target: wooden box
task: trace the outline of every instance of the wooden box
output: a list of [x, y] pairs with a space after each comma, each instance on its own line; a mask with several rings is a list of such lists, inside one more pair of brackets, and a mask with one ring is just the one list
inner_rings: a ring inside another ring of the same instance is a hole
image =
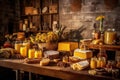
[[49, 13], [57, 13], [58, 11], [58, 7], [55, 3], [55, 5], [50, 5], [49, 8]]
[[33, 7], [25, 7], [25, 15], [32, 15], [33, 13]]

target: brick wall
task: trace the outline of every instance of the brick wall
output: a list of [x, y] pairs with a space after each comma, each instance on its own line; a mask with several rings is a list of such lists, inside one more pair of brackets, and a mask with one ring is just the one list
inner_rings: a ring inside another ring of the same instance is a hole
[[[115, 0], [59, 0], [60, 3], [59, 4], [60, 21], [60, 24], [66, 26], [65, 32], [69, 32], [71, 30], [76, 30], [81, 33], [78, 34], [82, 36], [82, 38], [91, 38], [92, 35], [91, 34], [94, 28], [93, 29], [93, 24], [96, 23], [98, 24], [98, 21], [95, 20], [97, 16], [102, 15], [106, 16], [105, 17], [104, 24], [104, 29], [107, 29], [109, 27], [115, 28], [117, 31], [118, 35], [120, 35], [120, 5], [120, 1], [118, 0], [119, 2], [115, 3], [114, 1], [117, 1]], [[107, 3], [105, 2], [107, 1]], [[110, 2], [112, 3], [109, 3]], [[79, 31], [80, 30], [82, 31]]]
[[[120, 0], [118, 0], [119, 2], [117, 4], [113, 2], [117, 0], [60, 0], [59, 0], [59, 4], [60, 24], [66, 26], [65, 32], [70, 32], [72, 30], [74, 34], [76, 31], [76, 34], [82, 36], [82, 38], [91, 38], [91, 34], [94, 28], [93, 29], [93, 24], [95, 23], [99, 24], [98, 23], [95, 19], [96, 17], [100, 15], [104, 15], [105, 17], [104, 25], [105, 29], [109, 27], [114, 27], [117, 31], [119, 36], [120, 34], [120, 26], [119, 28], [120, 22], [120, 15], [119, 17], [120, 11]], [[9, 21], [13, 21], [15, 23], [13, 24], [15, 28], [14, 29], [18, 29], [16, 25], [19, 19], [19, 4], [19, 0], [0, 0], [0, 23], [1, 27], [0, 28], [0, 32], [8, 32], [7, 29], [9, 25], [8, 26]], [[108, 1], [107, 5], [108, 4], [110, 4], [110, 6], [106, 6], [106, 5], [105, 1]], [[110, 3], [109, 2], [112, 2], [112, 4]], [[15, 31], [17, 30], [13, 30]], [[10, 20], [11, 19], [13, 20]]]

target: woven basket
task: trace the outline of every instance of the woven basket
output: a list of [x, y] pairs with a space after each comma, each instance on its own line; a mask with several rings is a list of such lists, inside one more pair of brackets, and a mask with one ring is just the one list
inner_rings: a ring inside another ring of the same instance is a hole
[[58, 47], [58, 43], [57, 42], [53, 43], [52, 41], [52, 43], [48, 42], [49, 43], [38, 43], [38, 47], [41, 49], [46, 48], [44, 49], [51, 50], [57, 50]]

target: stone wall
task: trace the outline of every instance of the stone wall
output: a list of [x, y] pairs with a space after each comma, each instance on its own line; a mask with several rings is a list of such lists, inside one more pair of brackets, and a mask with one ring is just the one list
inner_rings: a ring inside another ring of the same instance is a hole
[[[118, 35], [120, 35], [120, 0], [59, 0], [59, 6], [60, 20], [60, 24], [66, 26], [65, 32], [69, 32], [71, 30], [76, 30], [81, 33], [76, 33], [82, 36], [82, 38], [91, 38], [92, 35], [91, 34], [94, 28], [93, 29], [93, 25], [94, 23], [98, 24], [98, 21], [95, 20], [97, 16], [102, 15], [106, 16], [105, 17], [104, 24], [104, 28], [105, 30], [109, 27], [115, 28], [117, 31]], [[117, 1], [119, 2], [114, 2]]]

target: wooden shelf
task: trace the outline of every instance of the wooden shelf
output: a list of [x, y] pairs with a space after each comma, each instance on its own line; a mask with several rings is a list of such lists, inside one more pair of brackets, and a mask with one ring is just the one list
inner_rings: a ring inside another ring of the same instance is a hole
[[[40, 0], [41, 4], [40, 2], [40, 11], [41, 9], [40, 14], [40, 23], [41, 25], [40, 26], [42, 30], [41, 32], [47, 32], [52, 30], [54, 28], [52, 28], [54, 20], [55, 21], [57, 21], [58, 23], [56, 24], [59, 24], [59, 4], [59, 0]], [[49, 30], [45, 31], [47, 29], [44, 29], [44, 25], [46, 25], [47, 23], [47, 28], [48, 26]], [[47, 6], [47, 9], [44, 13], [43, 11]], [[55, 9], [55, 10], [54, 11], [54, 9]]]
[[[104, 49], [107, 50], [118, 51], [116, 50], [120, 51], [120, 45], [102, 45], [103, 50]], [[90, 44], [87, 46], [91, 49], [99, 49], [101, 46], [101, 45]]]
[[59, 13], [42, 13], [39, 15], [52, 15], [57, 14]]
[[[59, 0], [30, 0], [30, 2], [26, 1], [28, 0], [22, 0], [24, 1], [20, 1], [21, 5], [21, 7], [22, 7], [20, 11], [21, 11], [21, 19], [23, 22], [24, 24], [24, 19], [28, 19], [28, 28], [30, 28], [30, 23], [38, 29], [36, 30], [42, 30], [39, 32], [47, 32], [52, 30], [54, 28], [52, 28], [54, 20], [55, 21], [56, 21], [58, 25], [59, 23], [59, 9], [58, 11], [59, 7], [58, 9], [59, 5]], [[38, 14], [31, 14], [25, 15], [25, 7], [28, 6], [28, 5], [37, 9], [38, 10]], [[42, 9], [47, 6], [48, 10], [47, 8], [47, 12], [43, 13], [42, 14]], [[55, 7], [55, 11], [54, 9]]]
[[32, 15], [21, 15], [22, 17], [31, 16], [39, 16], [39, 14], [36, 14]]
[[38, 32], [45, 32], [45, 33], [53, 30], [41, 30]]

